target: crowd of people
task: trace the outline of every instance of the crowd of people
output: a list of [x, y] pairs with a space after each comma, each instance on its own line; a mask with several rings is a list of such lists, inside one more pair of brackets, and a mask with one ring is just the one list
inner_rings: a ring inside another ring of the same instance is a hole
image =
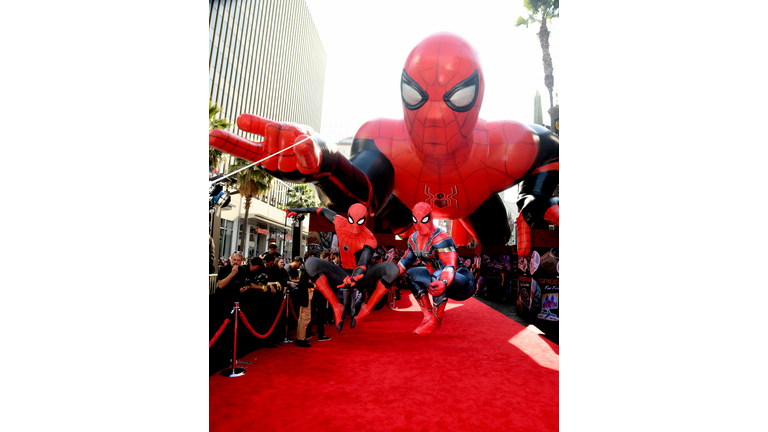
[[[277, 318], [277, 324], [261, 345], [275, 346], [278, 342], [289, 339], [286, 333], [285, 312], [277, 317], [283, 297], [288, 295], [298, 320], [295, 327], [295, 345], [301, 347], [311, 347], [309, 342], [312, 338], [318, 342], [330, 341], [333, 337], [325, 335], [325, 325], [336, 325], [335, 319], [327, 299], [317, 291], [303, 264], [310, 258], [317, 257], [339, 267], [340, 263], [339, 254], [323, 251], [318, 255], [314, 250], [308, 250], [303, 257], [297, 256], [289, 261], [278, 253], [275, 243], [269, 245], [267, 251], [255, 257], [245, 260], [241, 251], [234, 251], [228, 259], [221, 258], [217, 279], [217, 288], [215, 295], [224, 296], [233, 301], [248, 299], [257, 307], [256, 314], [249, 318], [256, 331], [263, 331], [270, 328]], [[345, 315], [350, 316], [360, 309], [360, 305], [369, 298], [371, 292], [354, 290], [350, 301], [345, 303]], [[348, 289], [335, 287], [334, 293], [341, 302], [344, 297], [349, 298]], [[376, 255], [373, 262], [381, 262], [384, 256]], [[288, 325], [292, 331], [292, 321]], [[398, 290], [397, 299], [401, 298]]]
[[[268, 245], [268, 251], [244, 261], [242, 252], [235, 250], [228, 259], [220, 258], [216, 295], [225, 296], [230, 300], [249, 298], [257, 308], [249, 318], [257, 331], [267, 331], [277, 319], [272, 331], [262, 342], [262, 346], [275, 346], [290, 339], [286, 332], [295, 330], [293, 343], [299, 347], [311, 347], [310, 341], [325, 342], [333, 338], [325, 333], [325, 325], [338, 325], [329, 301], [317, 288], [305, 266], [306, 261], [311, 258], [318, 258], [335, 266], [341, 266], [339, 253], [307, 251], [304, 255], [287, 259], [278, 253], [276, 243]], [[503, 301], [511, 301], [516, 291], [517, 268], [504, 261], [490, 261], [488, 257], [468, 257], [458, 256], [473, 277], [475, 283], [470, 287], [472, 295]], [[362, 306], [371, 299], [374, 290], [345, 286], [333, 286], [333, 295], [343, 307], [342, 320], [346, 317], [352, 318], [360, 313]], [[371, 260], [371, 266], [388, 261], [397, 265], [402, 258], [407, 257], [408, 250], [388, 248], [382, 245], [377, 247]], [[289, 297], [297, 320], [286, 323], [286, 311], [280, 307], [285, 296]], [[394, 282], [396, 299], [400, 299], [400, 289], [409, 289], [405, 274], [400, 274]], [[381, 309], [388, 297], [383, 297], [372, 308]], [[423, 267], [424, 263], [416, 258], [413, 267]]]

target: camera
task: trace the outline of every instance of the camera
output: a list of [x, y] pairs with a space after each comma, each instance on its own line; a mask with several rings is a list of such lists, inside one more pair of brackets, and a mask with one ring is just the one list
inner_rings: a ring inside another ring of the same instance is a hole
[[217, 206], [221, 207], [225, 207], [229, 205], [231, 201], [231, 195], [229, 191], [219, 183], [214, 183], [209, 188], [209, 210]]
[[248, 287], [251, 284], [262, 285], [266, 285], [268, 281], [268, 277], [266, 273], [262, 273], [254, 277], [250, 277], [245, 279], [244, 282], [244, 286]]

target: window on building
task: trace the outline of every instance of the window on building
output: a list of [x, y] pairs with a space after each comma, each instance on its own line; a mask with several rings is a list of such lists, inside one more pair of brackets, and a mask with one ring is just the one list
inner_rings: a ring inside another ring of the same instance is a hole
[[249, 229], [248, 253], [248, 257], [252, 257], [256, 255], [256, 241], [258, 237], [257, 228], [256, 226], [250, 226]]
[[234, 222], [222, 218], [221, 223], [220, 231], [219, 248], [219, 256], [223, 256], [228, 259], [232, 244], [233, 226]]

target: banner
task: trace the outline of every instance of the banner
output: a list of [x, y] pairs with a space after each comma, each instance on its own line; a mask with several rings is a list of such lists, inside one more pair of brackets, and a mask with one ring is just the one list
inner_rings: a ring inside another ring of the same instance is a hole
[[532, 246], [530, 255], [518, 257], [518, 267], [524, 274], [518, 278], [518, 295], [517, 308], [522, 314], [532, 318], [539, 325], [547, 325], [544, 323], [559, 323], [559, 232], [555, 230], [542, 230], [537, 229], [531, 231]]
[[559, 321], [558, 311], [559, 307], [559, 279], [553, 278], [538, 278], [537, 283], [540, 288], [541, 298], [540, 310], [537, 316], [538, 319], [548, 321]]
[[322, 245], [323, 250], [331, 250], [333, 239], [335, 235], [333, 232], [319, 232], [319, 236], [321, 247]]
[[533, 310], [537, 319], [545, 321], [555, 322], [559, 322], [559, 264], [558, 255], [559, 253], [557, 248], [548, 248], [537, 248], [532, 254], [541, 254], [540, 263], [536, 271], [533, 272], [533, 280], [537, 285], [539, 289], [541, 298], [540, 303], [537, 308]]
[[337, 253], [338, 255], [339, 251], [338, 238], [336, 234], [334, 234], [331, 246], [331, 249], [330, 249], [332, 253]]
[[528, 276], [518, 276], [518, 299], [517, 304], [518, 310], [525, 314], [530, 315], [532, 309], [533, 303], [531, 295], [531, 284], [532, 278]]

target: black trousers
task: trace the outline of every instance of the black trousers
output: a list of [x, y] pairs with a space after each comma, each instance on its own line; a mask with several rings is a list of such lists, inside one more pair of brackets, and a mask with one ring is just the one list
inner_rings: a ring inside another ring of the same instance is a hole
[[317, 290], [315, 290], [311, 303], [311, 309], [312, 319], [307, 329], [311, 331], [313, 323], [317, 326], [316, 331], [318, 337], [323, 337], [327, 311], [328, 307], [328, 300]]

